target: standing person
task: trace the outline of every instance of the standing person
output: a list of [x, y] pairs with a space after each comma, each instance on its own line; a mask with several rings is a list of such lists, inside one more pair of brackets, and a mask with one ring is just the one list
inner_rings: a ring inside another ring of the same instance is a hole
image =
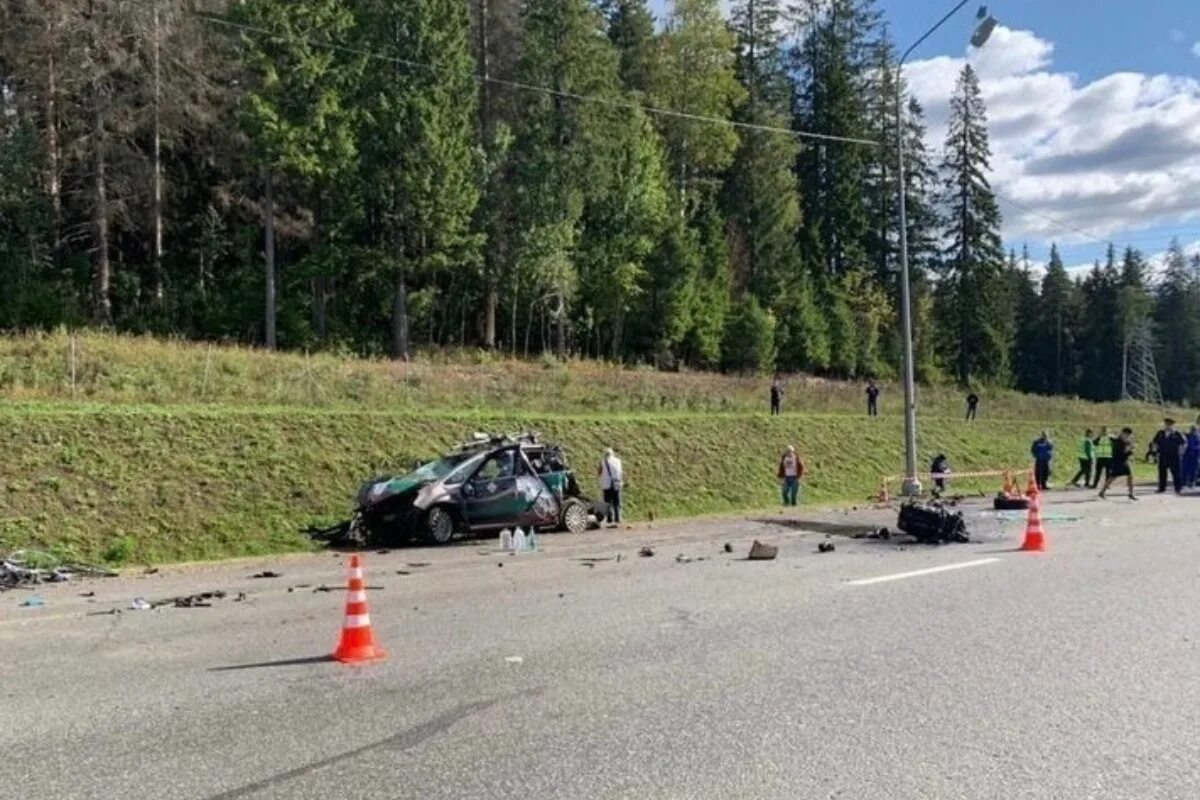
[[873, 417], [878, 416], [877, 402], [880, 391], [874, 380], [870, 380], [866, 389], [867, 403], [867, 411], [868, 415]]
[[604, 455], [598, 469], [599, 478], [606, 510], [605, 518], [610, 527], [618, 527], [621, 521], [621, 494], [623, 486], [623, 466], [620, 458], [616, 456], [613, 449], [609, 447], [604, 451]]
[[939, 497], [945, 491], [947, 475], [952, 471], [947, 458], [944, 454], [939, 453], [934, 459], [931, 465], [930, 471], [934, 482], [934, 495], [935, 499]]
[[1167, 477], [1169, 472], [1176, 495], [1182, 493], [1183, 483], [1180, 468], [1182, 458], [1187, 448], [1187, 439], [1175, 429], [1175, 420], [1168, 418], [1164, 420], [1164, 427], [1157, 432], [1152, 442], [1152, 449], [1157, 453], [1158, 477], [1158, 486], [1157, 493], [1165, 493], [1167, 485]]
[[1112, 439], [1112, 455], [1105, 484], [1099, 494], [1100, 499], [1104, 499], [1108, 490], [1116, 479], [1120, 477], [1126, 477], [1129, 499], [1136, 501], [1131, 468], [1129, 462], [1134, 450], [1133, 432], [1130, 428], [1124, 427], [1118, 437]]
[[977, 416], [977, 409], [979, 402], [979, 396], [973, 391], [971, 391], [966, 398], [967, 407], [966, 416], [966, 420], [975, 420]]
[[1200, 475], [1200, 426], [1192, 425], [1189, 430], [1187, 437], [1187, 446], [1183, 459], [1183, 483], [1188, 488], [1194, 488]]
[[1107, 479], [1113, 452], [1113, 438], [1108, 435], [1107, 427], [1101, 427], [1099, 435], [1093, 442], [1093, 452], [1095, 459], [1095, 472], [1090, 486], [1095, 489], [1103, 479]]
[[1051, 474], [1051, 464], [1053, 457], [1054, 444], [1049, 437], [1048, 432], [1043, 430], [1038, 438], [1033, 443], [1031, 447], [1031, 453], [1035, 461], [1035, 477], [1038, 488], [1043, 491], [1049, 488], [1048, 482]]
[[782, 455], [778, 466], [777, 475], [781, 483], [782, 501], [784, 506], [796, 506], [798, 502], [799, 485], [805, 471], [805, 466], [794, 446], [789, 445]]
[[1083, 485], [1086, 489], [1090, 484], [1093, 466], [1095, 459], [1095, 445], [1093, 439], [1093, 431], [1089, 427], [1079, 442], [1078, 448], [1079, 470], [1070, 483], [1077, 488], [1082, 477]]
[[779, 376], [775, 375], [770, 388], [770, 411], [771, 415], [779, 415], [781, 412], [781, 407], [783, 392], [783, 386]]

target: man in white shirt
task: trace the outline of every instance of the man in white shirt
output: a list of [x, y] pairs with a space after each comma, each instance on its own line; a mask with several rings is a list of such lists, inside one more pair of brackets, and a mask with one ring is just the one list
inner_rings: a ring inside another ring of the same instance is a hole
[[605, 450], [604, 455], [598, 469], [598, 473], [604, 501], [606, 508], [606, 522], [612, 527], [617, 527], [621, 521], [621, 493], [623, 482], [623, 474], [622, 463], [611, 447]]

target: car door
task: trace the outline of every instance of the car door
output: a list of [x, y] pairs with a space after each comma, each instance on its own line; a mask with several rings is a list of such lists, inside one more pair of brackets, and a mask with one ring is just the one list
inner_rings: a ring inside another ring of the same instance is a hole
[[519, 455], [514, 448], [506, 448], [489, 455], [462, 489], [464, 514], [471, 528], [499, 527], [508, 524], [514, 524], [525, 505], [518, 491], [517, 466]]

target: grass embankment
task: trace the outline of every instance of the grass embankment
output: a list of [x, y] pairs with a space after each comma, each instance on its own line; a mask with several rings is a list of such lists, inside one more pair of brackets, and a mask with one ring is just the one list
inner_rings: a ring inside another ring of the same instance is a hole
[[[0, 551], [29, 546], [117, 564], [212, 558], [307, 548], [299, 528], [344, 519], [357, 484], [371, 475], [403, 468], [478, 430], [534, 429], [563, 444], [587, 487], [601, 448], [614, 445], [627, 463], [629, 517], [641, 519], [766, 508], [777, 504], [774, 461], [785, 444], [797, 443], [811, 469], [806, 502], [860, 502], [874, 492], [881, 475], [898, 472], [902, 457], [898, 397], [884, 404], [882, 417], [870, 421], [860, 414], [860, 387], [829, 382], [794, 382], [790, 402], [824, 411], [770, 418], [760, 411], [764, 382], [695, 374], [676, 376], [590, 365], [550, 368], [518, 362], [404, 368], [385, 363], [273, 355], [89, 335], [77, 343], [75, 392], [62, 374], [70, 344], [65, 336], [0, 339], [0, 481]], [[1062, 431], [1064, 458], [1057, 478], [1066, 479], [1075, 431], [1085, 424], [1136, 422], [1147, 436], [1159, 412], [1138, 406], [1100, 406], [1067, 400], [1045, 401], [1007, 393], [984, 397], [998, 417], [969, 424], [958, 419], [957, 395], [927, 391], [921, 397], [943, 398], [921, 421], [922, 466], [938, 451], [947, 452], [957, 472], [1026, 464], [1030, 436], [1043, 425]], [[663, 396], [700, 411], [661, 410]], [[997, 488], [991, 481], [956, 483], [959, 490]]]

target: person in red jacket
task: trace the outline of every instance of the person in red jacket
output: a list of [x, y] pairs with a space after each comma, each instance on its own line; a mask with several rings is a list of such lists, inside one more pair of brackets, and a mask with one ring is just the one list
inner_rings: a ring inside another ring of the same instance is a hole
[[783, 505], [788, 506], [796, 506], [798, 502], [799, 486], [805, 472], [805, 466], [803, 461], [796, 451], [795, 446], [789, 445], [780, 458], [777, 474], [781, 484]]

